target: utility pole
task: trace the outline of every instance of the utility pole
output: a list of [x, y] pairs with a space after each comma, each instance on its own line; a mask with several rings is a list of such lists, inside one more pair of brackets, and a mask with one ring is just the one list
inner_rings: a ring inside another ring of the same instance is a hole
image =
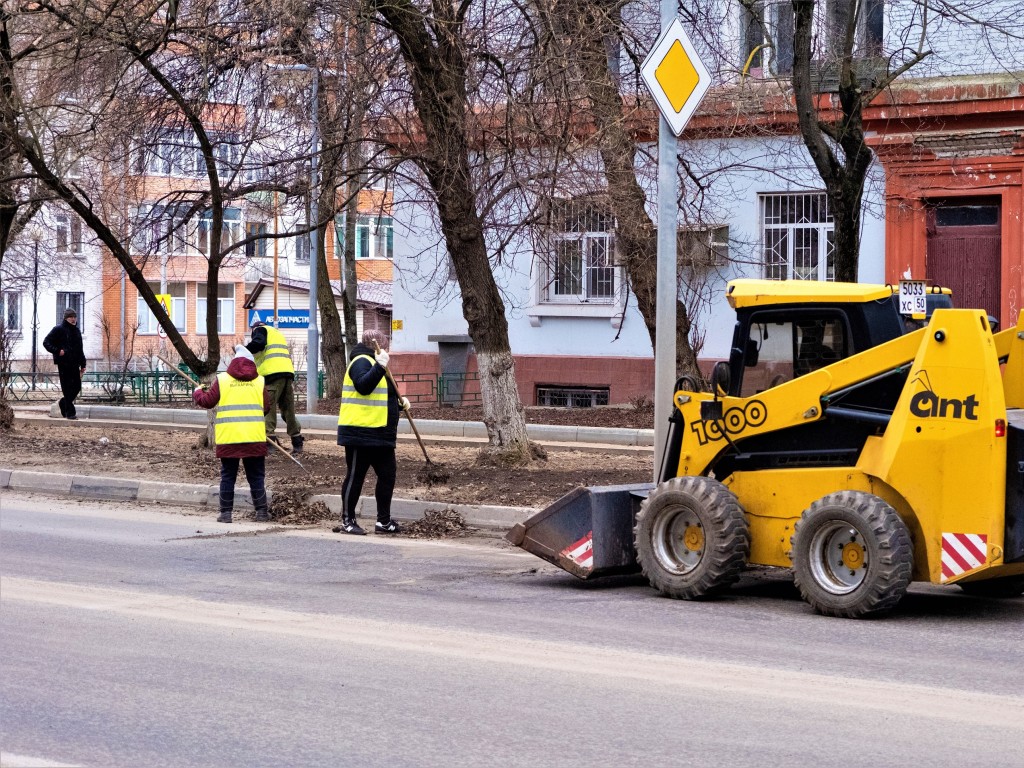
[[319, 225], [318, 198], [318, 163], [319, 143], [318, 92], [319, 70], [310, 69], [312, 84], [312, 112], [310, 214], [310, 225], [314, 227], [310, 233], [309, 313], [307, 363], [307, 413], [316, 414], [318, 404], [319, 362], [319, 333], [317, 320], [318, 306], [318, 242]]
[[33, 279], [33, 309], [32, 332], [32, 390], [36, 390], [37, 376], [37, 342], [38, 320], [37, 312], [38, 306], [38, 253], [40, 236], [38, 232], [33, 232], [34, 250]]

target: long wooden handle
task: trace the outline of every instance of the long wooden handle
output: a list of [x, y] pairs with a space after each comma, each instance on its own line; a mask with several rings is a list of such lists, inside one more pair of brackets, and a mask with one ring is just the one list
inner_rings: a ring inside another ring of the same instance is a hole
[[172, 371], [196, 386], [202, 386], [201, 383], [186, 374], [182, 371], [174, 364], [161, 355], [157, 354], [157, 357]]
[[[403, 411], [417, 440], [425, 459], [428, 465], [432, 463], [428, 455], [424, 444], [413, 419], [408, 409], [402, 408]], [[389, 382], [394, 388], [400, 400], [403, 398], [395, 380], [392, 374], [387, 366], [383, 366], [385, 371], [386, 377]], [[375, 340], [374, 343], [375, 353], [379, 353], [381, 349]]]

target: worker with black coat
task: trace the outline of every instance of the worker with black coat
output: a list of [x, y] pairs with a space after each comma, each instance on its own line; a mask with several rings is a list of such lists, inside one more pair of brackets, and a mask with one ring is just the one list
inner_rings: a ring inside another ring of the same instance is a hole
[[362, 536], [366, 533], [358, 524], [355, 512], [367, 472], [372, 467], [376, 475], [375, 497], [377, 509], [376, 534], [391, 534], [400, 532], [400, 526], [391, 519], [391, 504], [396, 478], [397, 466], [395, 453], [398, 421], [402, 410], [409, 408], [409, 400], [401, 397], [386, 375], [385, 370], [390, 358], [388, 351], [389, 339], [382, 331], [370, 330], [363, 333], [361, 343], [354, 346], [344, 378], [338, 424], [338, 444], [345, 448], [346, 472], [341, 491], [342, 511], [342, 525], [335, 531]]
[[84, 352], [82, 336], [77, 326], [77, 312], [72, 308], [67, 308], [64, 313], [63, 322], [52, 329], [44, 339], [42, 343], [45, 350], [51, 353], [58, 370], [62, 396], [58, 403], [61, 415], [66, 418], [73, 420], [77, 419], [74, 401], [80, 393], [87, 362]]

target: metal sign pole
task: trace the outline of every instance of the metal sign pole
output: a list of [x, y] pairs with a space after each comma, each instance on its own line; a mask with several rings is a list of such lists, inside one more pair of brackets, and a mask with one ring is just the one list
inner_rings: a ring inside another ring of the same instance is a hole
[[[673, 409], [672, 401], [676, 376], [676, 331], [678, 283], [677, 250], [677, 207], [678, 189], [677, 166], [677, 138], [662, 115], [659, 119], [658, 150], [658, 174], [656, 330], [655, 359], [655, 447], [654, 480], [658, 481], [658, 474], [662, 464], [668, 431], [668, 421]], [[663, 33], [677, 16], [678, 8], [676, 0], [662, 0], [660, 5], [661, 23]]]

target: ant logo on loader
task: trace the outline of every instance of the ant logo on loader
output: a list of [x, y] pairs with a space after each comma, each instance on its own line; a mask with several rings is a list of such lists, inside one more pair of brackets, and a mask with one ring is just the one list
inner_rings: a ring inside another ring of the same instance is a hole
[[925, 387], [924, 391], [919, 392], [912, 397], [910, 404], [910, 410], [912, 414], [920, 418], [948, 418], [974, 420], [979, 420], [975, 410], [980, 405], [974, 394], [969, 394], [964, 400], [941, 398], [937, 395], [931, 385], [927, 371], [922, 369], [911, 383], [920, 383]]

